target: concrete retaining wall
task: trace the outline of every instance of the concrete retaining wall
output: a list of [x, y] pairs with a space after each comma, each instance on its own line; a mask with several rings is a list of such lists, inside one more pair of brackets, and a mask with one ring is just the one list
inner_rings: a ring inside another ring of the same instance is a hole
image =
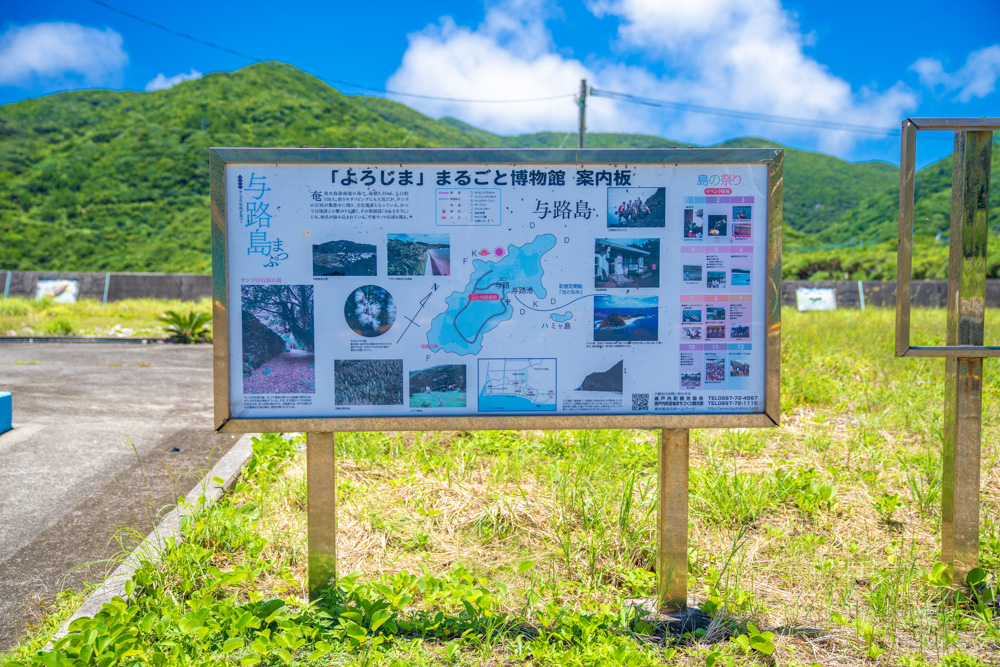
[[[782, 281], [782, 304], [792, 306], [796, 304], [796, 287], [825, 287], [835, 289], [838, 308], [860, 308], [859, 281]], [[911, 304], [920, 307], [947, 307], [947, 281], [911, 281]], [[862, 281], [862, 287], [866, 306], [895, 307], [895, 281]], [[1000, 280], [986, 280], [986, 305], [992, 307], [1000, 306]]]
[[0, 295], [5, 291], [7, 296], [34, 297], [38, 279], [73, 279], [79, 281], [79, 299], [89, 298], [103, 301], [106, 287], [108, 302], [132, 298], [148, 298], [198, 300], [212, 295], [212, 275], [193, 274], [132, 273], [114, 272], [109, 273], [56, 271], [50, 272], [26, 271], [0, 271]]

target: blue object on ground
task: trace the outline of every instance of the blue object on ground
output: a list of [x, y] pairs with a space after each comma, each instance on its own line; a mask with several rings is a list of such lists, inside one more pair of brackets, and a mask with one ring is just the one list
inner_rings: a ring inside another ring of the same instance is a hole
[[4, 392], [0, 391], [0, 434], [1, 434], [12, 429], [12, 396], [10, 392]]

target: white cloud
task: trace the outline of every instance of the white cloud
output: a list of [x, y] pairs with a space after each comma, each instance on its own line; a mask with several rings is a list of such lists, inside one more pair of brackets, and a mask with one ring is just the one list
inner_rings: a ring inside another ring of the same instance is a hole
[[[545, 24], [548, 14], [522, 2], [507, 2], [490, 7], [482, 24], [473, 29], [457, 25], [448, 17], [412, 36], [401, 65], [387, 83], [390, 89], [451, 97], [482, 99], [524, 98], [571, 92], [578, 89], [580, 77], [597, 87], [688, 104], [893, 129], [917, 102], [916, 94], [899, 81], [884, 91], [868, 87], [856, 89], [803, 51], [815, 36], [803, 33], [792, 16], [775, 0], [702, 0], [698, 3], [655, 0], [591, 0], [587, 7], [597, 16], [619, 19], [617, 48], [638, 53], [667, 73], [657, 76], [649, 69], [592, 57], [583, 60], [562, 56]], [[645, 131], [684, 141], [709, 143], [736, 136], [754, 134], [790, 140], [815, 136], [822, 150], [845, 153], [857, 140], [873, 136], [792, 127], [632, 105], [594, 97], [588, 108], [588, 128], [597, 131]], [[405, 101], [432, 115], [448, 114], [497, 132], [575, 129], [576, 109], [569, 99], [518, 105], [418, 101]]]
[[181, 73], [167, 78], [163, 73], [158, 73], [157, 76], [146, 84], [145, 89], [148, 92], [170, 88], [182, 82], [197, 79], [203, 77], [202, 73], [192, 68], [189, 73]]
[[39, 83], [60, 84], [70, 81], [79, 81], [87, 85], [116, 84], [129, 60], [123, 48], [122, 36], [110, 28], [101, 30], [72, 23], [50, 22], [11, 28], [0, 37], [0, 85], [22, 86]]
[[[454, 98], [495, 100], [546, 97], [570, 92], [579, 86], [579, 80], [591, 74], [581, 63], [556, 54], [540, 10], [522, 3], [499, 6], [488, 10], [484, 22], [475, 29], [459, 26], [449, 17], [442, 18], [439, 23], [409, 37], [409, 45], [400, 66], [387, 83], [388, 89]], [[570, 98], [520, 104], [471, 104], [406, 98], [406, 102], [433, 116], [455, 115], [472, 124], [503, 133], [515, 133], [543, 129], [572, 128], [576, 112]]]
[[[916, 107], [917, 96], [900, 82], [881, 92], [866, 86], [854, 91], [849, 83], [803, 52], [810, 39], [777, 0], [706, 0], [696, 3], [649, 0], [608, 0], [590, 4], [596, 15], [612, 15], [620, 18], [619, 45], [661, 59], [673, 76], [660, 80], [658, 96], [681, 102], [751, 112], [876, 127], [895, 127], [907, 108]], [[688, 114], [669, 127], [672, 134], [694, 139], [712, 139], [720, 120], [711, 116]], [[739, 128], [746, 133], [792, 136], [815, 132], [753, 121], [743, 121]], [[823, 131], [817, 137], [821, 149], [842, 152], [862, 135]]]
[[1000, 43], [970, 53], [963, 67], [951, 74], [947, 73], [942, 62], [932, 58], [920, 58], [910, 68], [918, 73], [921, 85], [934, 89], [941, 85], [945, 92], [958, 91], [954, 99], [964, 103], [976, 98], [983, 98], [996, 91], [997, 82], [1000, 77]]

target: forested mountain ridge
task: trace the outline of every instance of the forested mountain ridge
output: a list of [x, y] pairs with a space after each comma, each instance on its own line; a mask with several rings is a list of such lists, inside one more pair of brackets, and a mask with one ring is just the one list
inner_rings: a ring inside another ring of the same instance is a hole
[[[573, 148], [576, 134], [544, 132], [510, 136], [495, 135], [451, 118], [433, 119], [396, 102], [379, 98], [343, 95], [320, 80], [287, 65], [268, 61], [230, 73], [216, 73], [157, 92], [91, 90], [61, 93], [0, 106], [0, 269], [163, 271], [210, 271], [208, 148], [214, 146], [439, 147]], [[785, 149], [785, 246], [835, 244], [855, 238], [893, 238], [899, 169], [884, 162], [850, 163], [822, 154]], [[943, 212], [946, 225], [950, 178], [950, 159], [920, 171], [917, 193], [927, 195], [918, 230], [935, 233]], [[663, 147], [688, 145], [683, 142], [645, 135], [590, 133], [587, 147]], [[762, 139], [746, 138], [726, 142], [718, 146], [770, 147], [779, 145]]]

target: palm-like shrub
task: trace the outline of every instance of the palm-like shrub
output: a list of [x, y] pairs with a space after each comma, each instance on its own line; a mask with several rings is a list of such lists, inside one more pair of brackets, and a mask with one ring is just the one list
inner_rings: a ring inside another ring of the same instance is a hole
[[169, 340], [179, 343], [195, 343], [210, 340], [211, 332], [209, 325], [212, 319], [211, 315], [193, 311], [183, 314], [170, 310], [156, 318], [165, 324], [164, 330], [169, 334]]

